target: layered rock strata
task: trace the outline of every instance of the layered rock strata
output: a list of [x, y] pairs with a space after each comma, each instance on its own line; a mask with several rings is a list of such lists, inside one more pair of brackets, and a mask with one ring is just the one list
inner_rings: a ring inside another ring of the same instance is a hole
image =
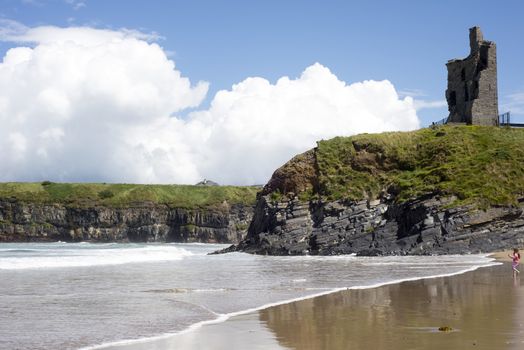
[[302, 202], [297, 198], [276, 201], [267, 196], [260, 196], [247, 237], [239, 245], [230, 247], [226, 251], [238, 250], [258, 254], [283, 255], [331, 255], [355, 253], [359, 255], [415, 255], [483, 253], [524, 245], [524, 217], [522, 207], [494, 207], [484, 210], [474, 209], [471, 205], [446, 209], [455, 198], [441, 198], [436, 194], [397, 205], [391, 198], [371, 201], [349, 202]]
[[191, 209], [179, 208], [171, 208], [165, 205], [143, 203], [135, 207], [115, 208], [99, 206], [80, 208], [57, 204], [24, 203], [14, 200], [2, 200], [0, 204], [0, 241], [6, 242], [49, 241], [58, 241], [135, 242], [182, 242], [237, 243], [245, 236], [253, 214], [253, 207], [240, 205], [229, 205], [225, 202], [220, 207]]

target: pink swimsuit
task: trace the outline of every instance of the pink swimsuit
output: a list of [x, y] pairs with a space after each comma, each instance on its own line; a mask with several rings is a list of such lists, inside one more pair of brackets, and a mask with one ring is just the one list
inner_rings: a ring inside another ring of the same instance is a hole
[[520, 254], [518, 253], [514, 253], [512, 258], [513, 262], [512, 260], [512, 265], [513, 269], [517, 269], [515, 268], [519, 265], [520, 259]]

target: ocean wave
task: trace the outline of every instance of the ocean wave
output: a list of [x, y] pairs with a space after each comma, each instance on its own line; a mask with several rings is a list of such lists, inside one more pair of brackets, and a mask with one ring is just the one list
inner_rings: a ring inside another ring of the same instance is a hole
[[7, 253], [31, 253], [39, 251], [36, 249], [0, 249], [0, 253], [6, 252]]
[[[165, 246], [146, 246], [131, 248], [123, 248], [119, 247], [98, 249], [94, 248], [88, 249], [69, 249], [60, 251], [60, 255], [55, 255], [52, 251], [22, 250], [25, 252], [36, 253], [42, 253], [28, 256], [16, 256], [0, 257], [0, 269], [5, 270], [37, 269], [46, 268], [57, 268], [80, 267], [127, 264], [130, 263], [144, 263], [166, 261], [176, 261], [194, 254], [183, 248], [163, 245]], [[13, 249], [8, 253], [21, 252], [21, 249]]]

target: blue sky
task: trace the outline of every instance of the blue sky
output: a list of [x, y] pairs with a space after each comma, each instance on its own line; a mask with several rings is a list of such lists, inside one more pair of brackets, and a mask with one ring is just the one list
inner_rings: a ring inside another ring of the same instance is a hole
[[469, 53], [468, 29], [475, 25], [481, 26], [485, 39], [497, 42], [499, 103], [500, 112], [511, 111], [513, 122], [524, 122], [524, 75], [522, 71], [524, 23], [521, 19], [524, 9], [523, 1], [505, 1], [498, 6], [492, 1], [273, 1], [202, 1], [0, 0], [0, 181], [32, 181], [174, 183], [193, 184], [205, 178], [224, 184], [261, 184], [266, 182], [274, 170], [295, 155], [314, 147], [317, 140], [360, 133], [417, 129], [448, 116], [445, 96], [447, 73], [445, 64], [449, 59], [466, 57]]
[[[249, 76], [261, 76], [273, 82], [281, 76], [296, 77], [308, 66], [315, 62], [325, 65], [340, 79], [349, 83], [370, 79], [391, 81], [399, 92], [409, 91], [418, 98], [430, 101], [443, 100], [446, 86], [446, 61], [451, 58], [464, 57], [468, 54], [468, 27], [480, 24], [486, 39], [496, 41], [498, 51], [500, 111], [510, 102], [508, 96], [524, 92], [524, 76], [521, 64], [524, 48], [522, 44], [524, 1], [504, 1], [498, 5], [492, 1], [284, 1], [155, 1], [1, 0], [0, 16], [20, 22], [27, 26], [48, 25], [64, 26], [83, 25], [114, 29], [125, 28], [157, 33], [163, 38], [158, 43], [169, 52], [183, 74], [196, 81], [203, 80], [210, 82], [209, 100], [216, 90], [227, 88]], [[423, 125], [447, 115], [447, 107], [420, 110], [418, 114]], [[512, 115], [524, 122], [524, 116], [518, 108]], [[3, 52], [14, 43], [3, 43], [0, 48]]]

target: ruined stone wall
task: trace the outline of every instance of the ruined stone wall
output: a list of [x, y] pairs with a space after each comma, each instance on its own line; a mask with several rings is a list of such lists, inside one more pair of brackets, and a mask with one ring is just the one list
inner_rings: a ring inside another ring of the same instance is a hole
[[464, 123], [478, 125], [498, 125], [498, 108], [497, 79], [496, 46], [494, 42], [483, 40], [483, 36], [479, 27], [470, 28], [470, 53], [468, 57], [464, 59], [456, 59], [448, 61], [447, 65], [448, 73], [448, 87], [446, 93], [446, 97], [448, 102], [449, 116], [449, 122]]

